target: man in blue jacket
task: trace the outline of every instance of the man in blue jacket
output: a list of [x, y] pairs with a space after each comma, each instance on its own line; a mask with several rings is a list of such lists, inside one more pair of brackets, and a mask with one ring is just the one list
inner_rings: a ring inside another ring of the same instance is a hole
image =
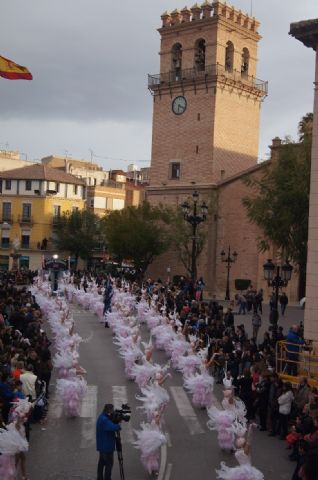
[[287, 368], [287, 373], [290, 375], [297, 376], [297, 371], [299, 356], [299, 352], [301, 347], [304, 343], [304, 339], [300, 335], [300, 327], [296, 324], [291, 326], [291, 327], [286, 338], [287, 357], [289, 361]]
[[97, 480], [111, 480], [111, 475], [114, 458], [114, 452], [116, 448], [116, 443], [115, 432], [121, 429], [120, 425], [112, 422], [111, 417], [114, 411], [114, 408], [112, 404], [106, 404], [102, 412], [97, 419], [96, 428], [96, 448], [99, 453], [99, 458], [97, 474]]

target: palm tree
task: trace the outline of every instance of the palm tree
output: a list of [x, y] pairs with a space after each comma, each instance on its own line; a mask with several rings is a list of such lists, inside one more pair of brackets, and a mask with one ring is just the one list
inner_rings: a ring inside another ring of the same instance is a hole
[[313, 113], [308, 113], [304, 116], [303, 116], [298, 125], [298, 130], [299, 138], [300, 142], [302, 142], [306, 139], [312, 136], [313, 126]]

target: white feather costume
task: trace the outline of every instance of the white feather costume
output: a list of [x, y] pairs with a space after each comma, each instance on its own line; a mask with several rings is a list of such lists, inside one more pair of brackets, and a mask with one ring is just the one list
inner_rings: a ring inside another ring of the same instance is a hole
[[135, 396], [139, 401], [143, 402], [143, 406], [137, 408], [141, 408], [147, 414], [147, 418], [149, 422], [153, 420], [158, 412], [162, 412], [164, 408], [168, 403], [170, 399], [169, 395], [166, 389], [165, 389], [155, 382], [145, 387], [141, 388], [142, 396]]
[[222, 461], [220, 470], [216, 471], [218, 479], [223, 480], [264, 480], [264, 475], [257, 469], [251, 465], [251, 461], [249, 456], [245, 453], [243, 449], [235, 451], [235, 456], [240, 466], [233, 467], [229, 467]]
[[149, 424], [141, 423], [141, 430], [135, 431], [137, 438], [134, 443], [135, 447], [141, 451], [141, 459], [142, 463], [149, 474], [159, 471], [160, 447], [166, 443], [166, 439], [165, 435], [161, 432], [158, 426], [154, 424]]
[[218, 434], [218, 440], [220, 448], [226, 450], [233, 450], [235, 446], [234, 443], [235, 439], [235, 435], [233, 431], [232, 425], [235, 420], [235, 415], [232, 411], [228, 410], [220, 410], [212, 405], [207, 411], [209, 418], [207, 425], [210, 430], [216, 430]]
[[214, 383], [214, 379], [206, 371], [200, 374], [196, 373], [184, 379], [184, 386], [192, 395], [192, 401], [195, 406], [200, 407], [209, 407], [212, 403], [212, 395]]

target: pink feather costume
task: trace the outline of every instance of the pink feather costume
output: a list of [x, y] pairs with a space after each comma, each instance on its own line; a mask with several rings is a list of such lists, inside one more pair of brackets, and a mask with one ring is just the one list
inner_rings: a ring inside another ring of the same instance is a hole
[[87, 383], [84, 378], [77, 376], [72, 377], [74, 378], [62, 378], [57, 380], [56, 386], [57, 392], [63, 403], [64, 408], [65, 412], [68, 416], [75, 417], [80, 415], [81, 402], [87, 390]]
[[159, 471], [160, 451], [161, 446], [166, 443], [166, 438], [157, 425], [153, 423], [149, 424], [141, 423], [141, 430], [135, 432], [137, 438], [134, 443], [135, 447], [141, 450], [141, 460], [144, 467], [150, 475]]
[[240, 466], [233, 467], [229, 467], [222, 461], [220, 470], [216, 470], [217, 478], [221, 480], [264, 480], [264, 475], [257, 469], [251, 465], [251, 461], [249, 456], [245, 453], [243, 449], [240, 449], [235, 452], [235, 456]]
[[6, 430], [1, 428], [0, 429], [0, 450], [1, 454], [0, 459], [0, 478], [3, 480], [16, 480], [17, 476], [15, 460], [15, 455], [20, 452], [25, 452], [29, 449], [29, 445], [26, 439], [22, 437], [22, 436], [16, 428], [14, 421], [8, 425]]
[[140, 388], [145, 387], [149, 381], [149, 380], [155, 376], [157, 370], [155, 366], [149, 362], [145, 360], [144, 359], [143, 364], [140, 365], [136, 364], [132, 367], [132, 373], [134, 376], [135, 380], [139, 387]]
[[235, 414], [230, 410], [220, 410], [213, 406], [207, 410], [209, 420], [207, 423], [208, 428], [212, 430], [216, 430], [218, 434], [218, 442], [221, 449], [226, 450], [233, 450], [235, 446], [234, 443], [235, 439], [235, 435], [232, 428], [233, 423], [235, 420]]
[[200, 407], [209, 407], [212, 403], [212, 394], [213, 390], [214, 380], [205, 370], [202, 374], [196, 373], [184, 379], [184, 386], [192, 395], [192, 401], [195, 406]]
[[200, 358], [196, 355], [190, 354], [192, 355], [183, 356], [179, 358], [178, 367], [178, 368], [182, 373], [184, 378], [193, 375], [196, 371], [201, 366], [201, 362]]
[[155, 381], [155, 382], [145, 387], [141, 388], [142, 395], [140, 396], [137, 395], [136, 397], [139, 401], [143, 402], [143, 407], [137, 407], [143, 409], [147, 416], [148, 422], [154, 420], [159, 411], [161, 415], [168, 402], [170, 398], [167, 390], [162, 387]]

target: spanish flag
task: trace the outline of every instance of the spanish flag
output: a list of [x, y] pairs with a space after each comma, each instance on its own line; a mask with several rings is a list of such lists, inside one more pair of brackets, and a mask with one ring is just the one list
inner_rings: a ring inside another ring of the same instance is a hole
[[18, 79], [27, 80], [32, 80], [32, 75], [29, 70], [25, 67], [17, 64], [10, 60], [5, 58], [5, 57], [0, 56], [0, 77], [1, 77], [12, 80], [20, 80]]

